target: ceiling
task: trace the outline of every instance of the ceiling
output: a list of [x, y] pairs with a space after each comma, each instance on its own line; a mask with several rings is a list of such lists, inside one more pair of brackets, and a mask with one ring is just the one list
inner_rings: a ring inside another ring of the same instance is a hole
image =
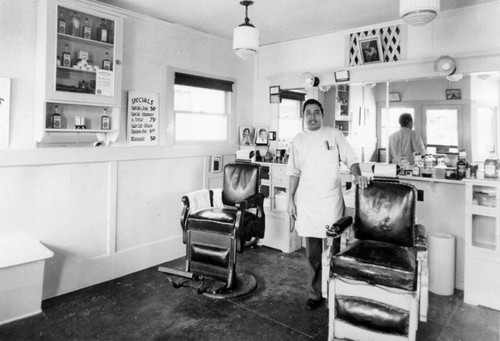
[[[399, 0], [253, 0], [254, 4], [248, 7], [248, 15], [251, 21], [260, 31], [260, 46], [329, 33], [348, 29], [376, 24], [399, 19]], [[96, 0], [98, 1], [174, 23], [228, 39], [232, 39], [233, 28], [244, 22], [245, 14], [245, 7], [239, 4], [240, 0]], [[499, 0], [441, 0], [441, 11], [449, 10]]]

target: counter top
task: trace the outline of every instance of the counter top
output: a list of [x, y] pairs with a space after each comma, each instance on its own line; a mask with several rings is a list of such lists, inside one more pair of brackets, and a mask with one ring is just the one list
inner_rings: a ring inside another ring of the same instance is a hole
[[443, 183], [459, 185], [463, 185], [466, 183], [465, 182], [461, 180], [457, 180], [443, 179], [431, 177], [430, 178], [426, 177], [416, 176], [405, 176], [407, 175], [401, 176], [401, 175], [397, 178], [404, 180], [419, 181], [430, 182]]

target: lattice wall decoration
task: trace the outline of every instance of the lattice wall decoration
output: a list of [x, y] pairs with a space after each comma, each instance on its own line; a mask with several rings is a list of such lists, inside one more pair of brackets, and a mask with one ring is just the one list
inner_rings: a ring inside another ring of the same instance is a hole
[[383, 53], [383, 61], [386, 62], [397, 61], [401, 59], [402, 51], [402, 42], [401, 25], [395, 25], [354, 33], [350, 34], [349, 61], [349, 66], [353, 66], [362, 65], [362, 61], [360, 59], [360, 53], [358, 45], [358, 38], [361, 38], [369, 36], [378, 35], [381, 37], [381, 42]]

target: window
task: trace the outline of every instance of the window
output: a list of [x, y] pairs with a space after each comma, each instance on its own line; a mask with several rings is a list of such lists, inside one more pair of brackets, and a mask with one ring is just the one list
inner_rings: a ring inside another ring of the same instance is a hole
[[424, 144], [428, 147], [435, 147], [437, 153], [444, 153], [459, 149], [465, 149], [466, 147], [463, 141], [463, 134], [459, 134], [459, 131], [462, 131], [463, 124], [462, 119], [462, 107], [459, 105], [424, 105], [422, 109], [423, 115]]
[[230, 109], [232, 89], [233, 82], [179, 73], [175, 73], [174, 98], [175, 126], [175, 138], [176, 142], [208, 141], [226, 141], [228, 138]]
[[390, 135], [394, 132], [400, 129], [399, 120], [399, 116], [404, 113], [410, 113], [413, 118], [415, 117], [415, 112], [414, 108], [406, 107], [401, 107], [397, 108], [389, 108], [389, 114], [386, 108], [381, 108], [380, 129], [380, 148], [388, 148], [388, 140]]
[[303, 130], [303, 122], [301, 112], [303, 102], [305, 98], [305, 94], [289, 91], [281, 91], [282, 102], [279, 105], [279, 139], [289, 141], [291, 141], [297, 134]]
[[472, 116], [472, 128], [473, 126], [472, 135], [473, 142], [472, 158], [475, 162], [479, 161], [483, 161], [488, 158], [490, 150], [498, 153], [498, 141], [500, 138], [498, 135], [498, 125], [497, 110], [493, 107], [478, 107], [475, 115]]

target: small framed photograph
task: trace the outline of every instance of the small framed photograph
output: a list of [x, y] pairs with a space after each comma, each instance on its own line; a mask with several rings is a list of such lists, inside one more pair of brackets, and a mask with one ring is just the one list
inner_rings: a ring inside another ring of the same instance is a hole
[[341, 82], [348, 81], [350, 80], [349, 75], [349, 71], [347, 70], [343, 71], [340, 71], [334, 72], [335, 80], [337, 82]]
[[271, 141], [275, 141], [276, 139], [276, 131], [269, 131], [268, 134], [268, 140]]
[[244, 145], [253, 145], [254, 143], [255, 135], [254, 128], [249, 126], [239, 127], [239, 144], [243, 146]]
[[270, 95], [279, 94], [280, 94], [280, 86], [271, 86], [270, 85], [269, 90]]
[[400, 102], [401, 100], [400, 93], [398, 92], [391, 92], [393, 93], [389, 93], [389, 101], [392, 102]]
[[363, 64], [374, 63], [378, 63], [383, 61], [383, 54], [380, 37], [381, 36], [375, 35], [371, 36], [362, 38], [358, 38], [358, 48], [360, 55], [360, 59]]
[[255, 144], [258, 145], [268, 145], [268, 134], [269, 128], [265, 126], [258, 126], [260, 127], [256, 127], [255, 131], [256, 135]]
[[217, 173], [222, 171], [222, 157], [220, 156], [211, 156], [211, 160], [210, 171], [213, 173]]
[[446, 89], [445, 91], [446, 95], [446, 99], [449, 100], [460, 100], [461, 98], [461, 90], [459, 89]]

